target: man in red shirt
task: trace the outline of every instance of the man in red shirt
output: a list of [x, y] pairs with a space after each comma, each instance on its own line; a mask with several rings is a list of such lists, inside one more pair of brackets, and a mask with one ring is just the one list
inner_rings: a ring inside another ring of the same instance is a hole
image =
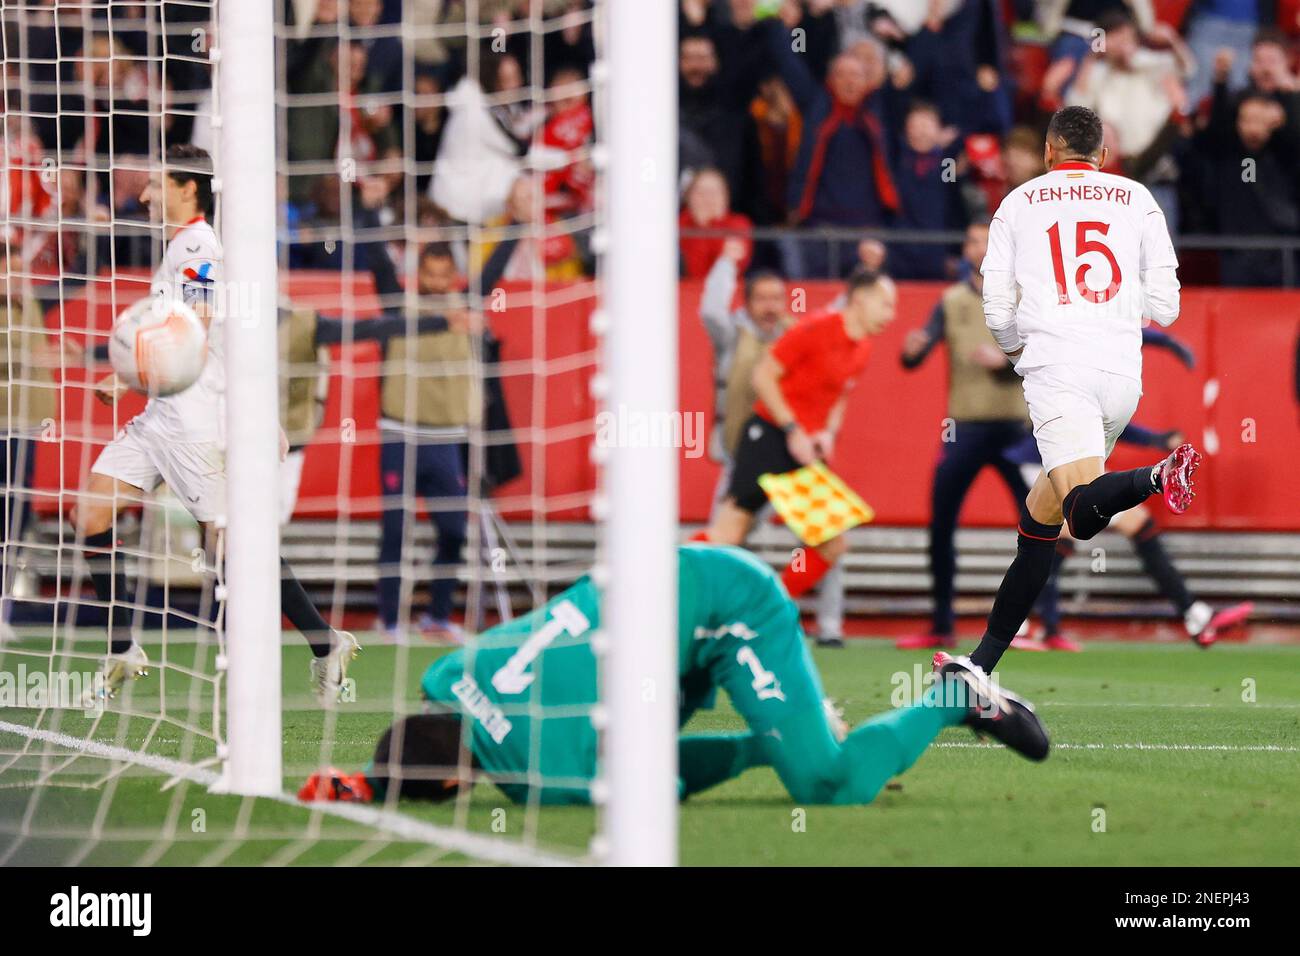
[[[803, 320], [777, 340], [754, 368], [753, 383], [759, 399], [737, 445], [729, 494], [715, 515], [705, 540], [720, 544], [743, 544], [767, 498], [758, 481], [762, 474], [787, 472], [830, 456], [845, 413], [848, 393], [868, 361], [872, 340], [894, 320], [897, 295], [890, 277], [863, 267], [849, 278], [843, 308]], [[791, 598], [798, 598], [818, 582], [848, 547], [841, 535], [795, 556], [781, 577]]]
[[731, 211], [731, 197], [727, 180], [720, 170], [706, 166], [695, 173], [686, 192], [684, 205], [679, 217], [679, 228], [684, 232], [695, 230], [719, 234], [682, 236], [679, 245], [683, 278], [705, 278], [730, 238], [741, 239], [746, 252], [737, 264], [742, 274], [747, 268], [753, 251], [750, 237], [754, 226], [748, 217]]

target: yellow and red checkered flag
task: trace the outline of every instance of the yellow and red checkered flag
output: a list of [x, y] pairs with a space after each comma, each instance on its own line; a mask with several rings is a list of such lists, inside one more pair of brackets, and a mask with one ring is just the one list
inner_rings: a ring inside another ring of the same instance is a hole
[[759, 483], [783, 521], [805, 545], [815, 547], [861, 524], [874, 520], [874, 510], [821, 461], [785, 473], [770, 473], [760, 476]]

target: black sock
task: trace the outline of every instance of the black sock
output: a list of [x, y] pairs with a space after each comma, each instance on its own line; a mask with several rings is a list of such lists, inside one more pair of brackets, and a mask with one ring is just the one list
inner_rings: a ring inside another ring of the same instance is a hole
[[1155, 523], [1149, 519], [1133, 539], [1133, 544], [1145, 571], [1157, 585], [1161, 593], [1173, 603], [1181, 615], [1185, 614], [1194, 602], [1182, 575], [1174, 565], [1160, 537]]
[[1126, 471], [1103, 474], [1088, 484], [1075, 487], [1066, 496], [1062, 505], [1065, 518], [1074, 539], [1089, 540], [1106, 527], [1113, 516], [1141, 504], [1158, 489], [1152, 477], [1156, 465]]
[[1017, 541], [1017, 553], [1001, 583], [988, 621], [985, 634], [977, 648], [970, 656], [971, 660], [987, 672], [991, 672], [1023, 623], [1047, 580], [1052, 568], [1061, 525], [1043, 525], [1028, 517], [1022, 518]]
[[331, 646], [331, 630], [286, 562], [281, 558], [281, 611], [307, 640], [315, 656], [322, 657], [329, 653]]
[[1073, 553], [1073, 541], [1058, 539], [1054, 552], [1048, 578], [1035, 602], [1034, 609], [1043, 624], [1046, 638], [1060, 634], [1059, 588], [1059, 573], [1066, 558]]
[[92, 582], [97, 598], [106, 604], [114, 602], [107, 612], [111, 654], [124, 653], [131, 645], [131, 609], [115, 602], [124, 602], [129, 600], [127, 581], [124, 572], [114, 570], [115, 558], [113, 551], [115, 544], [115, 533], [111, 529], [100, 533], [85, 536], [84, 547], [104, 553], [87, 553], [87, 562]]

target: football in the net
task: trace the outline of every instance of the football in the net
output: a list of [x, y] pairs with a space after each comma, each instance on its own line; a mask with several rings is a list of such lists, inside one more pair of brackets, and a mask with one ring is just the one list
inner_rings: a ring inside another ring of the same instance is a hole
[[109, 359], [118, 377], [129, 387], [152, 397], [173, 395], [192, 386], [202, 372], [207, 356], [207, 333], [204, 325], [192, 308], [181, 301], [165, 296], [153, 295], [139, 301], [124, 311], [115, 321], [109, 343]]

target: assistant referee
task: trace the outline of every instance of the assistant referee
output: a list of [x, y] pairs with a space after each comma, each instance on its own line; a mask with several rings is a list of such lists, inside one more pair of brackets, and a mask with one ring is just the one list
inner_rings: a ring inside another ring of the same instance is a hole
[[[894, 319], [897, 295], [893, 281], [883, 273], [862, 268], [849, 277], [843, 309], [809, 317], [783, 334], [756, 364], [752, 380], [758, 399], [736, 446], [732, 477], [727, 496], [717, 510], [706, 537], [711, 543], [742, 544], [768, 498], [757, 481], [762, 474], [788, 472], [830, 456], [844, 420], [848, 394], [867, 363], [873, 341]], [[798, 551], [781, 577], [791, 598], [797, 598], [815, 586], [848, 547], [841, 535], [813, 548]]]

